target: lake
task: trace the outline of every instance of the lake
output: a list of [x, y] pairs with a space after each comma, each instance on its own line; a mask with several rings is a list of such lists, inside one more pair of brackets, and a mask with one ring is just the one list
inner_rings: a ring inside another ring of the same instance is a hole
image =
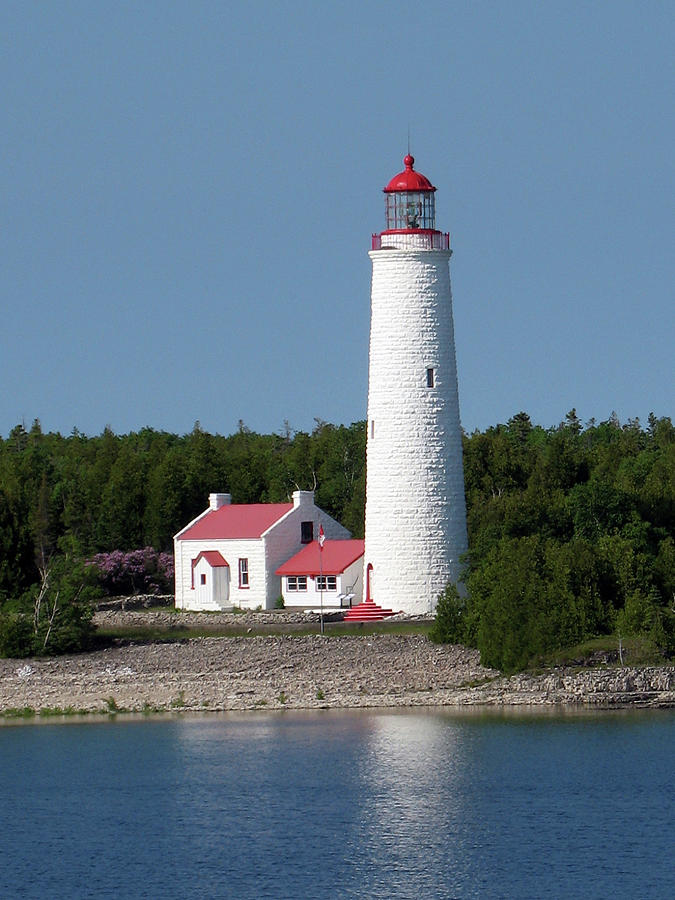
[[1, 898], [454, 898], [674, 897], [675, 711], [501, 714], [493, 711], [434, 711], [330, 711], [230, 714], [214, 716], [5, 725], [0, 728], [0, 786], [2, 801], [2, 857], [0, 889]]

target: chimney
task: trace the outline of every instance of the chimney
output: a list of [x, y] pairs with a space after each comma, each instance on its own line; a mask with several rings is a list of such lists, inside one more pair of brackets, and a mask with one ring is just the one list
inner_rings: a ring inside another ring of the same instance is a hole
[[209, 506], [211, 510], [216, 510], [226, 505], [231, 505], [231, 494], [227, 493], [211, 493], [209, 496]]
[[307, 505], [314, 505], [314, 491], [303, 491], [299, 490], [293, 492], [292, 496], [294, 508], [298, 508]]

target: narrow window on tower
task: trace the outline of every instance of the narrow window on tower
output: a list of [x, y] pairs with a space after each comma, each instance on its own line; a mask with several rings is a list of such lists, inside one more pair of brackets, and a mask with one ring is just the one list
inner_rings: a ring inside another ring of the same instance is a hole
[[426, 385], [429, 389], [434, 387], [434, 367], [430, 367], [426, 369]]
[[375, 425], [374, 420], [371, 420], [370, 427], [370, 435], [371, 439], [373, 439], [375, 434]]

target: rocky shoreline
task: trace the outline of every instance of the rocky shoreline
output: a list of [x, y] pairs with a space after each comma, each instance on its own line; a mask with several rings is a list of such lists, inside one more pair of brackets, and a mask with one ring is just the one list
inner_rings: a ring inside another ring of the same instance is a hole
[[[424, 635], [383, 634], [355, 636], [290, 635], [277, 636], [198, 637], [171, 643], [135, 643], [72, 656], [23, 660], [0, 659], [0, 715], [11, 716], [25, 711], [110, 713], [114, 712], [205, 711], [446, 706], [450, 707], [675, 707], [675, 667], [556, 669], [538, 675], [524, 674], [507, 677], [480, 665], [478, 652], [459, 646], [431, 644]], [[96, 613], [101, 625], [112, 621], [165, 626], [172, 612], [103, 612]], [[210, 627], [222, 627], [227, 616], [241, 626], [247, 625], [245, 614], [205, 615]], [[274, 622], [308, 623], [304, 613], [276, 613]], [[189, 626], [207, 628], [194, 613]], [[258, 627], [260, 614], [249, 614]]]

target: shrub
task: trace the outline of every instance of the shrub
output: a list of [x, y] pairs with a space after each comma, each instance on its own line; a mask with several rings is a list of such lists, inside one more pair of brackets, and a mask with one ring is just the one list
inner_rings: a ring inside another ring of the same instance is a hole
[[464, 640], [465, 626], [466, 602], [460, 595], [456, 585], [449, 582], [445, 589], [439, 596], [436, 611], [436, 616], [428, 637], [435, 643], [460, 643]]
[[26, 615], [19, 613], [11, 613], [7, 614], [0, 614], [0, 657], [22, 658], [32, 655], [35, 636], [31, 622]]
[[108, 553], [99, 553], [85, 563], [95, 571], [102, 588], [112, 595], [147, 593], [172, 593], [174, 580], [174, 563], [172, 554], [159, 552], [150, 546], [139, 550], [127, 551], [115, 550]]
[[32, 655], [53, 655], [79, 651], [88, 648], [93, 631], [91, 602], [100, 592], [89, 583], [90, 578], [81, 563], [77, 564], [67, 556], [54, 558], [41, 573], [41, 582], [35, 585], [16, 600], [6, 602], [0, 614], [0, 655], [9, 657], [20, 658]]

